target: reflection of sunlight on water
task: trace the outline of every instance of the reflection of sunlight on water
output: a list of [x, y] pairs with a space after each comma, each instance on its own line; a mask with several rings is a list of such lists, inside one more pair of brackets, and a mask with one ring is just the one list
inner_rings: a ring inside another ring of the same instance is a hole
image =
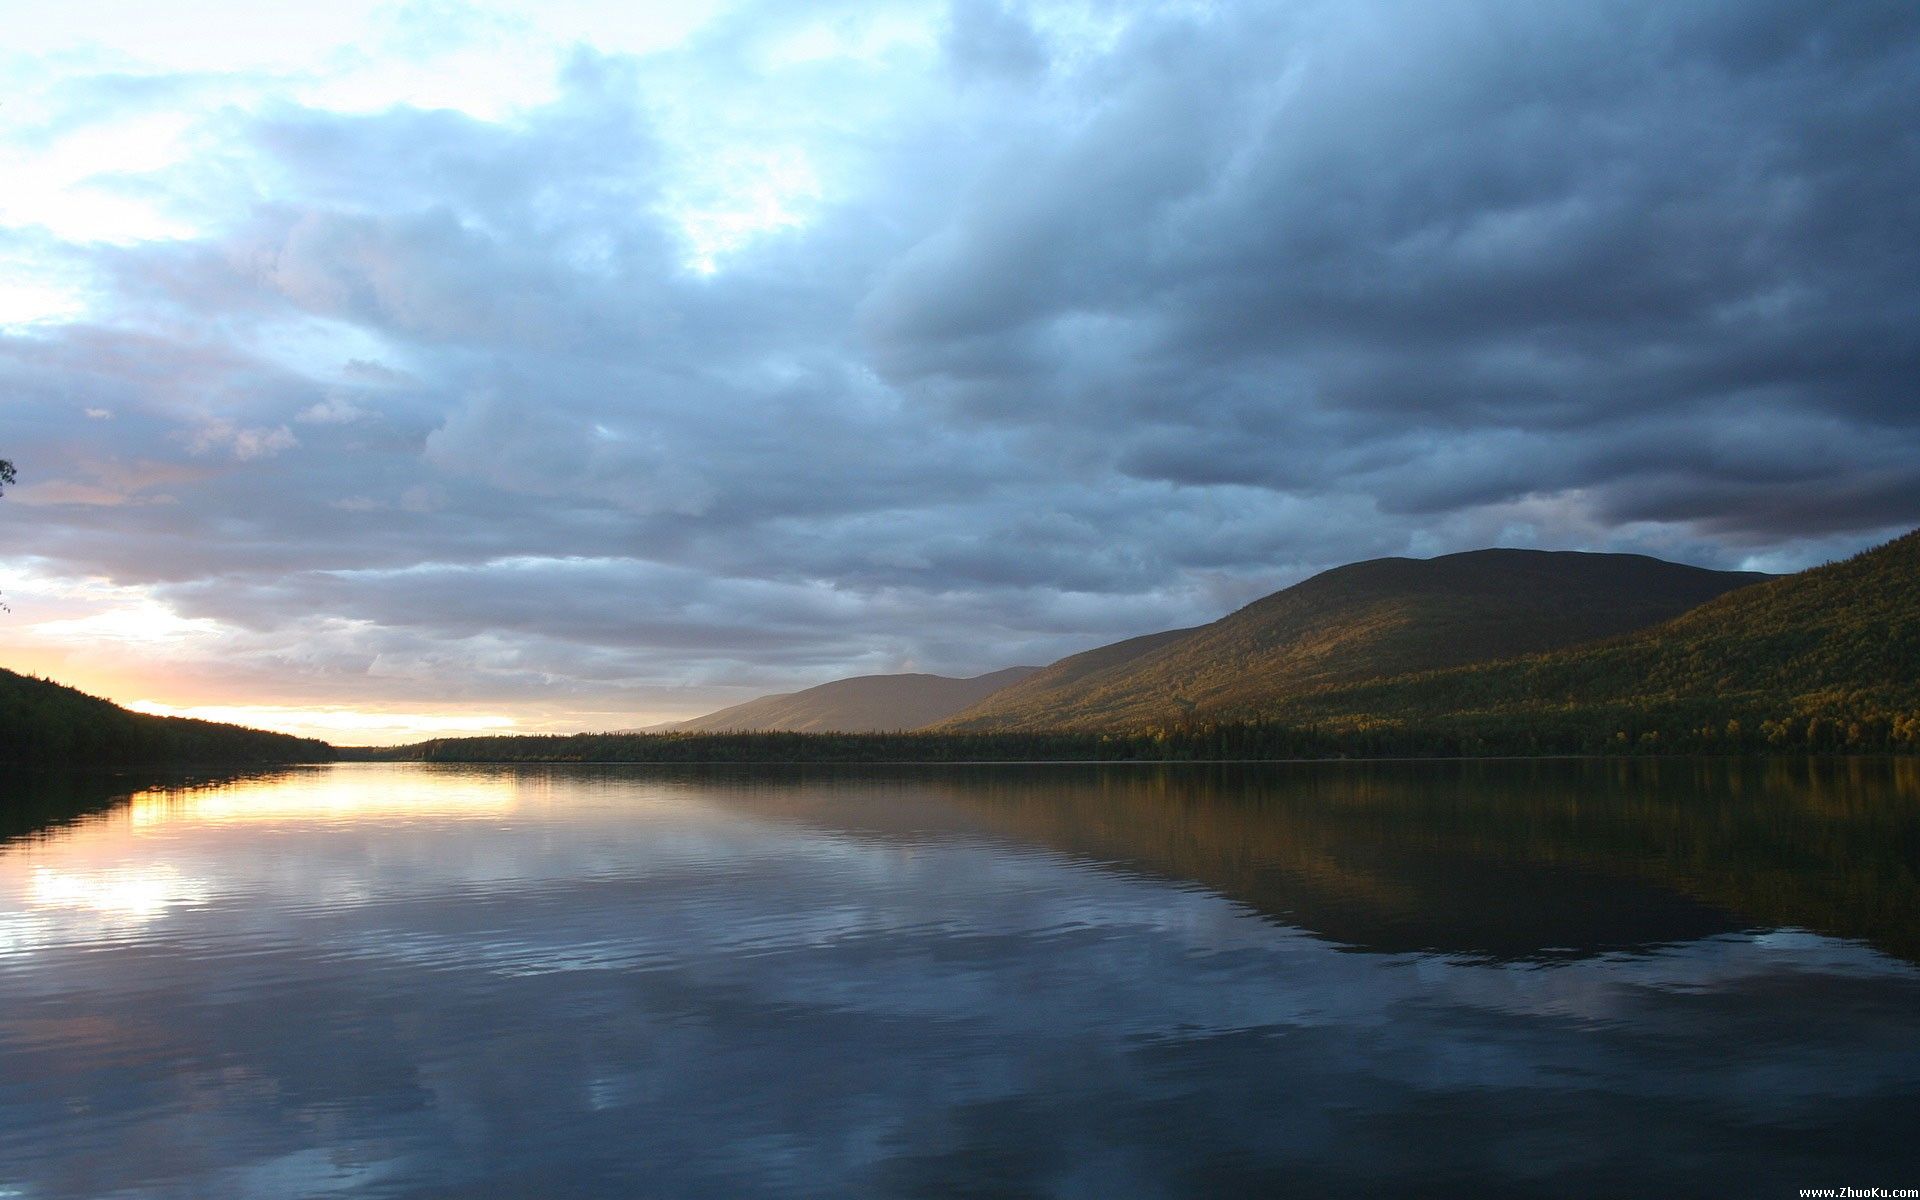
[[68, 869], [35, 865], [21, 883], [16, 911], [0, 913], [0, 959], [23, 956], [52, 945], [69, 944], [103, 934], [114, 935], [147, 925], [173, 908], [204, 906], [214, 891], [207, 880], [183, 874], [170, 865], [153, 864], [93, 869]]
[[64, 870], [43, 866], [35, 866], [28, 880], [26, 903], [33, 908], [59, 908], [91, 910], [112, 917], [144, 922], [177, 905], [205, 903], [209, 890], [204, 881], [186, 877], [168, 864], [89, 870]]
[[376, 781], [359, 772], [331, 770], [182, 791], [154, 790], [134, 794], [130, 804], [130, 821], [135, 828], [185, 821], [216, 823], [244, 822], [349, 821], [427, 817], [483, 817], [507, 814], [515, 809], [519, 791], [513, 779], [464, 777], [450, 779], [421, 774], [384, 773]]

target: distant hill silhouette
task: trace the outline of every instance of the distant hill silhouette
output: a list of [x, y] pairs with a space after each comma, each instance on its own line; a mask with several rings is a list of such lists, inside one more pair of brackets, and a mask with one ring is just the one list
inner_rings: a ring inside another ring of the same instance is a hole
[[1208, 626], [1133, 639], [1063, 660], [941, 722], [939, 728], [960, 731], [1063, 729], [1137, 729], [1171, 721], [1285, 717], [1312, 694], [1347, 685], [1561, 648], [1648, 627], [1731, 591], [1773, 578], [1756, 573], [1715, 571], [1637, 555], [1492, 549], [1419, 560], [1389, 557], [1335, 568], [1255, 602]]
[[324, 761], [334, 757], [334, 750], [324, 742], [225, 724], [135, 713], [109, 702], [57, 683], [0, 669], [0, 763], [77, 766], [196, 764], [215, 765]]
[[1038, 668], [1018, 666], [967, 679], [916, 673], [863, 676], [838, 680], [796, 692], [766, 696], [690, 720], [656, 727], [654, 732], [824, 732], [862, 733], [913, 729], [936, 723], [1033, 673]]

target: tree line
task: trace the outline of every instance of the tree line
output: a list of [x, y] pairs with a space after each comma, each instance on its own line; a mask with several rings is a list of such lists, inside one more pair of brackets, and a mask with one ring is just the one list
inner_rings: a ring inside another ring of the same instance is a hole
[[1438, 722], [1417, 728], [1388, 722], [1349, 726], [1297, 725], [1265, 720], [1180, 722], [1132, 732], [884, 733], [619, 733], [451, 738], [380, 750], [342, 750], [343, 757], [428, 762], [802, 763], [1216, 761], [1403, 757], [1446, 758], [1500, 755], [1920, 753], [1920, 712], [1821, 714], [1750, 720], [1677, 712], [1625, 712], [1570, 723], [1521, 718]]

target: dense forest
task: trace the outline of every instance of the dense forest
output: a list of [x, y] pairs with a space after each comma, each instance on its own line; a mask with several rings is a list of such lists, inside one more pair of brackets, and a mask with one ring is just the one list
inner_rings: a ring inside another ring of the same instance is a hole
[[230, 765], [325, 761], [334, 757], [333, 748], [319, 741], [212, 722], [138, 714], [66, 686], [0, 669], [0, 763], [102, 766], [181, 764]]
[[1205, 627], [1136, 639], [1069, 657], [995, 693], [940, 726], [958, 731], [987, 732], [1051, 728], [1130, 730], [1173, 719], [1237, 719], [1279, 716], [1293, 697], [1319, 689], [1557, 649], [1656, 625], [1723, 594], [1772, 577], [1750, 573], [1715, 571], [1637, 555], [1493, 549], [1427, 559], [1383, 558], [1337, 567], [1256, 601]]
[[720, 733], [674, 732], [650, 734], [603, 733], [562, 736], [505, 736], [441, 739], [379, 751], [342, 751], [349, 757], [456, 762], [954, 762], [1141, 761], [1338, 756], [1339, 740], [1290, 729], [1249, 723], [1124, 734], [1062, 732], [979, 734], [904, 731], [893, 733], [811, 733], [789, 732]]
[[1579, 751], [1749, 751], [1770, 749], [1859, 752], [1914, 749], [1920, 741], [1920, 530], [1853, 558], [1729, 594], [1650, 630], [1557, 652], [1333, 689], [1297, 698], [1275, 717], [1348, 735], [1454, 739], [1466, 753], [1492, 747]]
[[1297, 725], [1261, 720], [1179, 723], [1131, 733], [1073, 732], [955, 733], [915, 731], [874, 734], [802, 733], [593, 733], [576, 735], [439, 739], [390, 749], [341, 751], [343, 757], [436, 762], [779, 763], [1235, 761], [1347, 758], [1456, 757], [1513, 755], [1816, 752], [1913, 752], [1920, 749], [1920, 719], [1902, 723], [1815, 721], [1701, 732], [1675, 722], [1662, 726], [1660, 713], [1604, 714], [1594, 723], [1521, 719], [1479, 722], [1459, 718], [1437, 719], [1426, 725], [1380, 721], [1363, 725]]

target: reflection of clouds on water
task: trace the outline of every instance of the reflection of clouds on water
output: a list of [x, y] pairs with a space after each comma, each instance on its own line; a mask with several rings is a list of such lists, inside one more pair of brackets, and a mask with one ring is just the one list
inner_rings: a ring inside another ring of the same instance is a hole
[[[423, 821], [185, 822], [165, 838], [99, 825], [0, 856], [0, 881], [52, 880], [38, 954], [0, 969], [11, 1002], [0, 1013], [0, 1121], [36, 1136], [0, 1154], [0, 1178], [26, 1180], [35, 1196], [79, 1196], [139, 1186], [134, 1167], [97, 1153], [107, 1140], [167, 1141], [155, 1193], [218, 1196], [318, 1193], [359, 1185], [400, 1196], [485, 1182], [501, 1194], [940, 1194], [964, 1182], [1016, 1193], [1172, 1195], [1335, 1183], [1501, 1179], [1516, 1189], [1581, 1171], [1598, 1192], [1672, 1172], [1736, 1189], [1760, 1170], [1803, 1178], [1885, 1136], [1913, 1117], [1920, 1058], [1920, 972], [1863, 946], [1796, 931], [1711, 937], [1652, 950], [1537, 963], [1353, 952], [1209, 892], [940, 826], [940, 808], [903, 787], [896, 804], [924, 807], [899, 839], [783, 819], [723, 790], [636, 782], [624, 788], [553, 780], [498, 822], [443, 812]], [[135, 1066], [110, 1071], [45, 1030], [91, 1016], [137, 1023]], [[95, 944], [79, 922], [87, 894], [166, 916], [110, 944]], [[380, 769], [341, 777], [430, 790], [513, 778]], [[157, 858], [144, 885], [106, 859], [137, 851]]]

